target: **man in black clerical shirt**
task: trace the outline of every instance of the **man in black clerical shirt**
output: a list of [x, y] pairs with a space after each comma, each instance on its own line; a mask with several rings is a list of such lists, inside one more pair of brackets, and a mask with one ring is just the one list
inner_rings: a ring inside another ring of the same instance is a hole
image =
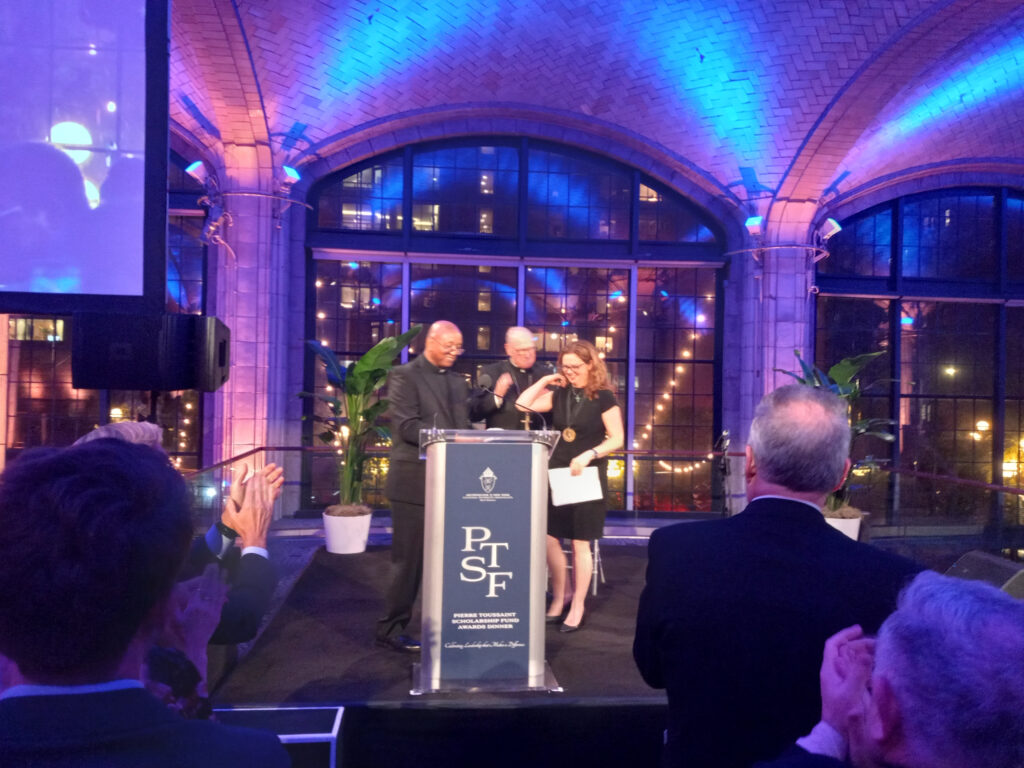
[[471, 417], [474, 421], [485, 420], [487, 428], [513, 429], [525, 429], [527, 423], [534, 429], [544, 427], [542, 416], [538, 414], [525, 414], [514, 407], [518, 396], [542, 376], [552, 373], [549, 364], [537, 361], [535, 335], [527, 327], [515, 326], [506, 331], [504, 350], [508, 356], [507, 360], [483, 366], [477, 378], [478, 387], [474, 390], [471, 401]]
[[393, 579], [386, 595], [386, 615], [377, 621], [376, 644], [402, 652], [420, 652], [420, 642], [404, 634], [422, 581], [425, 484], [425, 461], [420, 459], [419, 434], [421, 429], [469, 429], [468, 402], [469, 391], [466, 379], [450, 370], [463, 351], [461, 331], [452, 323], [442, 320], [432, 324], [427, 333], [423, 353], [406, 364], [393, 369], [389, 375], [387, 392], [392, 432], [392, 445], [385, 492], [390, 504], [393, 526], [392, 549]]

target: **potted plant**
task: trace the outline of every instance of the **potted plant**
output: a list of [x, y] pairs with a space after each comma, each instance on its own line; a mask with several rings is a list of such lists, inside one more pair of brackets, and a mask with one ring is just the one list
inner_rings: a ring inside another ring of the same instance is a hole
[[383, 339], [346, 368], [332, 351], [315, 340], [308, 340], [307, 345], [324, 364], [327, 381], [334, 391], [330, 394], [300, 393], [301, 397], [313, 398], [327, 404], [329, 415], [313, 414], [313, 420], [325, 428], [318, 435], [320, 440], [338, 449], [341, 459], [338, 470], [338, 503], [327, 507], [323, 514], [328, 551], [346, 554], [364, 551], [367, 544], [372, 510], [362, 502], [363, 472], [371, 436], [390, 437], [389, 429], [376, 424], [377, 418], [388, 408], [388, 401], [377, 395], [401, 350], [420, 333], [422, 326], [416, 325], [400, 335]]
[[[889, 380], [879, 380], [865, 387], [860, 384], [859, 375], [863, 368], [880, 355], [885, 354], [885, 350], [844, 358], [830, 368], [826, 373], [804, 361], [798, 350], [793, 350], [801, 368], [801, 374], [779, 369], [774, 370], [790, 376], [803, 385], [828, 389], [846, 401], [851, 418], [851, 444], [862, 437], [873, 436], [888, 442], [894, 441], [895, 437], [888, 429], [894, 423], [891, 419], [873, 418], [852, 419], [854, 406], [862, 393], [875, 386]], [[841, 487], [828, 495], [823, 513], [828, 523], [855, 539], [859, 539], [862, 520], [867, 515], [849, 504], [849, 486], [851, 470]], [[871, 456], [857, 463], [855, 469], [871, 469], [878, 465]]]

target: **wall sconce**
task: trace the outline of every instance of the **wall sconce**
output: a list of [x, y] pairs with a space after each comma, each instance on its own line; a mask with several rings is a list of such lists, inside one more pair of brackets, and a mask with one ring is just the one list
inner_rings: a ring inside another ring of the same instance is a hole
[[197, 160], [185, 167], [185, 172], [199, 183], [205, 187], [211, 176], [202, 160]]
[[841, 225], [833, 218], [829, 217], [825, 221], [819, 228], [819, 235], [823, 241], [827, 242], [829, 239], [842, 230]]
[[290, 189], [293, 184], [301, 180], [301, 175], [297, 170], [290, 166], [286, 165], [282, 165], [281, 167], [285, 177], [282, 183], [282, 188]]
[[220, 234], [222, 227], [233, 225], [233, 219], [227, 208], [227, 197], [255, 197], [271, 199], [274, 203], [272, 215], [277, 222], [277, 229], [281, 228], [281, 216], [292, 204], [299, 204], [312, 211], [313, 206], [303, 201], [291, 199], [288, 195], [293, 185], [301, 179], [301, 175], [295, 168], [285, 165], [281, 166], [284, 177], [280, 185], [278, 194], [256, 191], [219, 191], [216, 175], [210, 171], [202, 160], [195, 160], [184, 169], [186, 173], [204, 186], [206, 194], [198, 199], [198, 203], [207, 209], [207, 221], [200, 240], [211, 244], [225, 246], [234, 260], [234, 252]]
[[748, 217], [745, 222], [745, 226], [748, 232], [751, 237], [760, 237], [763, 233], [763, 216], [758, 215]]

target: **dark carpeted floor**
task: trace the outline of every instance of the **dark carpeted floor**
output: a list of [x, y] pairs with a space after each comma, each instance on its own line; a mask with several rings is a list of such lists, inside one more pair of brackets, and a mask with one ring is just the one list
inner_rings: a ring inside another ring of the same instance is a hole
[[570, 635], [547, 629], [546, 659], [564, 692], [466, 693], [410, 695], [412, 662], [419, 659], [373, 646], [374, 623], [384, 606], [382, 596], [389, 577], [389, 547], [373, 547], [360, 555], [334, 555], [318, 550], [264, 631], [217, 692], [218, 703], [237, 707], [260, 706], [345, 705], [340, 755], [345, 766], [417, 763], [455, 765], [529, 765], [603, 764], [656, 765], [665, 714], [665, 693], [648, 688], [635, 669], [631, 652], [636, 607], [644, 576], [647, 547], [603, 545], [601, 549], [607, 583], [588, 599], [584, 630]]
[[[218, 692], [217, 700], [230, 705], [363, 704], [381, 705], [424, 704], [441, 699], [475, 706], [486, 698], [488, 706], [520, 700], [613, 699], [619, 702], [664, 702], [663, 694], [647, 687], [634, 667], [631, 651], [636, 605], [643, 582], [647, 548], [638, 546], [605, 546], [601, 550], [607, 583], [599, 586], [598, 595], [589, 597], [584, 629], [574, 634], [560, 634], [554, 627], [547, 630], [547, 660], [564, 691], [561, 695], [530, 692], [507, 694], [438, 694], [410, 697], [410, 663], [419, 657], [403, 655], [373, 646], [374, 623], [383, 608], [382, 594], [389, 577], [389, 547], [373, 547], [360, 555], [334, 555], [318, 550], [267, 627]], [[418, 616], [409, 629], [418, 634]]]

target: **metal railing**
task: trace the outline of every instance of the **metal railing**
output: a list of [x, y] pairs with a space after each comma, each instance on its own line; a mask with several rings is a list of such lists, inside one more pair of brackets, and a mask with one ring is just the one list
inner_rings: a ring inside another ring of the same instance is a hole
[[[886, 466], [867, 465], [854, 468], [849, 485], [849, 504], [867, 514], [871, 538], [958, 538], [974, 546], [1000, 552], [1014, 559], [1024, 559], [1024, 489]], [[742, 453], [631, 450], [612, 454], [609, 467], [610, 516], [633, 521], [659, 519], [663, 522], [734, 514], [745, 505]], [[210, 525], [219, 515], [232, 479], [242, 465], [261, 466], [272, 461], [286, 468], [285, 485], [278, 515], [284, 518], [314, 517], [335, 501], [339, 456], [333, 449], [316, 447], [268, 447], [254, 450], [187, 475], [193, 494], [196, 526]], [[373, 448], [366, 467], [364, 502], [378, 511], [388, 509], [384, 488], [388, 460], [386, 447]]]

